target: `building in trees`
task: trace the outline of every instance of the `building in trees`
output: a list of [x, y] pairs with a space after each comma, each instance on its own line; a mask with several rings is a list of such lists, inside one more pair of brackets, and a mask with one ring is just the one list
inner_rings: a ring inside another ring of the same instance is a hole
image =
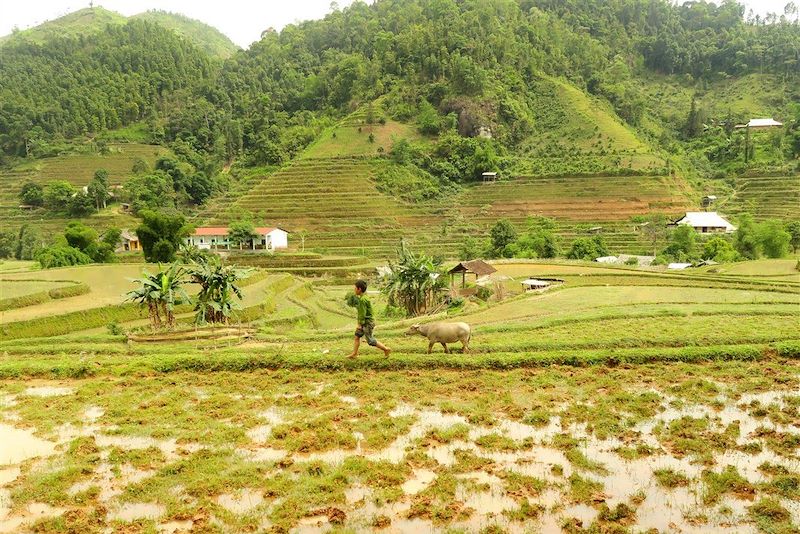
[[675, 226], [682, 225], [686, 225], [690, 226], [700, 233], [731, 233], [735, 231], [736, 227], [722, 217], [716, 212], [687, 212], [685, 216], [671, 224]]
[[735, 125], [735, 129], [743, 129], [745, 128], [762, 130], [777, 127], [782, 127], [783, 123], [776, 121], [772, 118], [760, 118], [756, 119], [752, 119], [746, 124]]
[[[232, 244], [238, 246], [229, 236], [230, 232], [230, 227], [198, 227], [191, 236], [186, 237], [186, 244], [195, 246], [201, 249], [217, 249], [221, 248], [230, 249]], [[261, 249], [268, 250], [288, 249], [288, 232], [280, 228], [274, 227], [255, 227], [253, 236], [245, 246], [253, 250]]]
[[123, 229], [120, 235], [120, 241], [118, 246], [117, 251], [138, 251], [142, 250], [141, 244], [138, 237], [135, 232], [128, 229]]

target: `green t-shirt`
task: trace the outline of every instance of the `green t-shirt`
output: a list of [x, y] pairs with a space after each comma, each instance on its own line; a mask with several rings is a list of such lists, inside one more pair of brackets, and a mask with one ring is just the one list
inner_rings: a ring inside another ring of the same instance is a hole
[[374, 322], [373, 312], [371, 303], [367, 297], [361, 294], [358, 299], [357, 309], [358, 315], [358, 324], [363, 325]]

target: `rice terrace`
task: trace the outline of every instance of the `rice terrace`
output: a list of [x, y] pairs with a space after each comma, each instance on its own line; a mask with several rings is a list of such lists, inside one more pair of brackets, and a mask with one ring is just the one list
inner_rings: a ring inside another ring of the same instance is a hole
[[197, 4], [192, 18], [163, 10], [118, 13], [92, 3], [76, 12], [57, 1], [4, 6], [0, 31], [0, 533], [645, 533], [800, 533], [800, 10], [792, 1], [775, 14], [756, 1], [579, 0], [382, 0], [333, 3], [323, 9], [308, 3]]

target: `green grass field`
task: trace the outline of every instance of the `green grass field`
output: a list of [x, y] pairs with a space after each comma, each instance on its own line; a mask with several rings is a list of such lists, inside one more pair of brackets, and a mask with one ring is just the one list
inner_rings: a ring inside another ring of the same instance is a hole
[[[427, 340], [404, 335], [415, 320], [384, 316], [385, 298], [371, 291], [378, 321], [377, 336], [395, 350], [388, 358], [366, 346], [358, 359], [347, 359], [356, 313], [343, 302], [348, 285], [259, 270], [244, 285], [245, 297], [238, 321], [254, 331], [253, 338], [201, 339], [155, 343], [127, 342], [125, 335], [107, 333], [103, 321], [113, 317], [121, 329], [141, 329], [145, 321], [137, 309], [94, 307], [98, 300], [118, 298], [141, 265], [107, 265], [45, 271], [11, 272], [3, 278], [84, 281], [91, 293], [65, 299], [46, 314], [27, 321], [2, 321], [0, 335], [0, 530], [162, 532], [177, 529], [216, 532], [276, 530], [311, 531], [534, 531], [599, 532], [684, 531], [791, 532], [798, 523], [797, 430], [800, 378], [800, 275], [784, 260], [731, 265], [726, 272], [673, 273], [558, 262], [498, 262], [505, 296], [425, 319], [466, 321], [474, 328], [470, 354], [427, 354]], [[522, 294], [517, 286], [529, 276], [561, 278], [564, 283], [545, 292]], [[192, 313], [179, 309], [180, 330]]]

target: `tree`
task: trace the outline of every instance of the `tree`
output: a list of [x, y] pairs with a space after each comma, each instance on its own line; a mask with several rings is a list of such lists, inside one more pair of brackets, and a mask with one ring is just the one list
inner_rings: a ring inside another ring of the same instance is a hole
[[238, 221], [232, 222], [229, 228], [228, 238], [229, 242], [235, 245], [238, 245], [240, 250], [242, 249], [243, 245], [252, 243], [258, 236], [255, 231], [254, 224], [249, 220], [243, 219]]
[[39, 231], [35, 228], [29, 225], [23, 225], [20, 229], [19, 235], [17, 241], [17, 246], [15, 254], [15, 258], [19, 260], [33, 260], [39, 249], [43, 248], [43, 239]]
[[760, 246], [757, 228], [751, 216], [747, 213], [740, 215], [738, 227], [734, 234], [734, 248], [743, 258], [752, 260], [758, 258], [760, 254]]
[[667, 218], [662, 214], [650, 214], [640, 227], [648, 242], [652, 246], [653, 256], [656, 256], [663, 243], [667, 236]]
[[23, 204], [33, 206], [42, 206], [44, 202], [44, 188], [39, 184], [29, 180], [22, 187], [19, 196], [20, 199]]
[[388, 277], [382, 290], [387, 295], [390, 305], [404, 308], [409, 317], [424, 314], [440, 301], [440, 291], [445, 285], [445, 278], [439, 270], [440, 266], [434, 259], [423, 254], [416, 255], [406, 247], [405, 242], [401, 242], [398, 252], [398, 261], [389, 265], [391, 273]]
[[174, 261], [176, 253], [180, 247], [182, 240], [188, 235], [190, 228], [185, 223], [183, 215], [169, 215], [164, 213], [146, 210], [142, 212], [142, 223], [135, 229], [141, 243], [146, 261], [151, 262], [160, 262], [165, 263]]
[[4, 259], [9, 258], [13, 258], [15, 254], [17, 245], [18, 232], [10, 229], [0, 230], [0, 258]]
[[43, 192], [44, 198], [44, 205], [49, 209], [55, 211], [62, 211], [67, 209], [72, 198], [76, 194], [76, 190], [72, 184], [63, 180], [58, 180], [50, 182], [46, 185]]
[[490, 232], [491, 242], [493, 255], [497, 257], [502, 257], [507, 246], [515, 242], [517, 238], [517, 233], [512, 223], [507, 219], [498, 220]]
[[145, 174], [149, 172], [150, 168], [146, 161], [141, 158], [137, 158], [134, 162], [132, 168], [132, 172], [135, 174]]
[[475, 259], [479, 257], [481, 253], [481, 248], [478, 240], [468, 235], [459, 247], [458, 257], [460, 261], [467, 261]]
[[45, 269], [77, 265], [83, 265], [92, 263], [92, 259], [88, 255], [74, 247], [65, 245], [54, 245], [39, 250], [35, 256], [36, 261], [40, 264], [41, 268]]
[[768, 220], [759, 225], [757, 231], [761, 249], [766, 256], [770, 258], [780, 258], [785, 256], [788, 252], [792, 237], [790, 233], [785, 230], [783, 224], [777, 220]]
[[703, 259], [708, 259], [713, 260], [719, 263], [726, 263], [736, 261], [738, 258], [738, 254], [729, 241], [726, 240], [720, 237], [715, 237], [706, 242], [703, 248]]
[[790, 235], [790, 240], [789, 245], [791, 246], [793, 254], [797, 252], [800, 247], [800, 221], [791, 221], [786, 224], [786, 230]]
[[94, 201], [90, 195], [81, 190], [76, 192], [70, 199], [67, 205], [67, 211], [72, 216], [79, 217], [87, 215], [91, 213], [95, 206]]
[[572, 259], [578, 259], [591, 261], [601, 256], [598, 253], [595, 241], [593, 239], [586, 237], [579, 237], [572, 242], [571, 247], [567, 254], [567, 258]]
[[143, 277], [131, 281], [137, 283], [138, 287], [127, 294], [126, 300], [139, 303], [141, 307], [147, 307], [152, 329], [158, 329], [165, 325], [171, 328], [175, 323], [175, 317], [174, 313], [176, 306], [190, 302], [189, 298], [182, 287], [185, 270], [176, 264], [172, 264], [169, 268], [152, 275], [148, 271], [143, 271]]
[[308, 231], [305, 229], [298, 229], [295, 234], [301, 241], [301, 252], [305, 252], [305, 241], [308, 236]]
[[189, 273], [192, 282], [197, 284], [201, 287], [195, 299], [196, 324], [213, 323], [227, 323], [235, 310], [239, 307], [236, 299], [242, 300], [242, 292], [236, 282], [246, 276], [249, 271], [238, 269], [232, 266], [224, 266], [216, 255], [203, 259], [190, 268]]
[[95, 171], [94, 176], [87, 187], [88, 196], [94, 201], [97, 211], [107, 206], [107, 201], [109, 197], [109, 186], [108, 173], [105, 169], [100, 169]]
[[694, 228], [688, 225], [678, 225], [672, 232], [670, 236], [670, 243], [664, 251], [664, 254], [680, 260], [692, 259], [696, 253], [696, 249], [697, 233]]
[[65, 238], [68, 245], [85, 254], [94, 262], [101, 263], [110, 263], [115, 261], [114, 250], [119, 240], [120, 231], [116, 229], [116, 241], [109, 243], [104, 240], [99, 242], [97, 232], [78, 221], [73, 221], [67, 224], [64, 234]]
[[171, 207], [175, 205], [175, 192], [171, 177], [164, 172], [157, 171], [151, 174], [135, 176], [127, 181], [124, 186], [125, 195], [130, 203], [134, 213], [138, 214], [143, 211]]

